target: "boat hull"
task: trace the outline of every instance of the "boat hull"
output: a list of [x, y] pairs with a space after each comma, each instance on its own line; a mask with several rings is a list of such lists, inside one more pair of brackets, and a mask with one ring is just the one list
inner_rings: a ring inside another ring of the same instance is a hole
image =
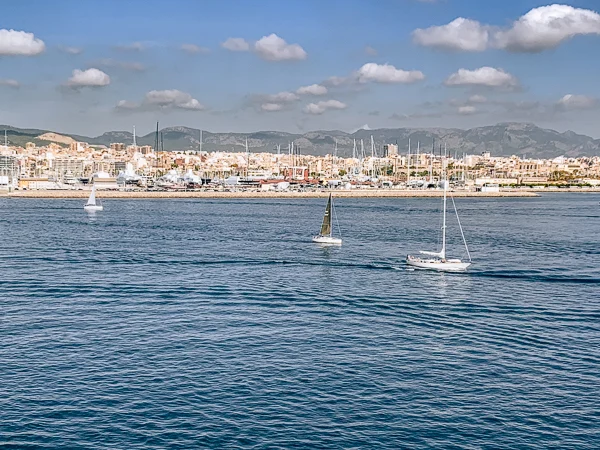
[[329, 236], [314, 236], [312, 240], [313, 242], [326, 245], [342, 245], [342, 239]]
[[470, 262], [463, 262], [457, 259], [448, 260], [420, 258], [416, 257], [408, 256], [406, 261], [408, 265], [416, 268], [448, 272], [457, 272], [466, 271], [471, 264]]
[[84, 208], [84, 210], [89, 211], [101, 211], [103, 210], [103, 206], [97, 205], [85, 205]]

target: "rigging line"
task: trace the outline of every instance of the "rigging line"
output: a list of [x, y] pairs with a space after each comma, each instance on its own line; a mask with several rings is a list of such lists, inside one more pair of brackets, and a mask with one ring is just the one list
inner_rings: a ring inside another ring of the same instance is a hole
[[450, 193], [450, 198], [451, 198], [459, 227], [463, 241], [469, 260], [470, 263], [472, 260], [468, 247], [464, 234], [458, 214], [456, 206], [454, 200], [453, 196]]
[[338, 221], [337, 213], [334, 204], [332, 200], [332, 208], [335, 219], [337, 225], [338, 231], [340, 238], [342, 238], [341, 229], [339, 223], [339, 219]]

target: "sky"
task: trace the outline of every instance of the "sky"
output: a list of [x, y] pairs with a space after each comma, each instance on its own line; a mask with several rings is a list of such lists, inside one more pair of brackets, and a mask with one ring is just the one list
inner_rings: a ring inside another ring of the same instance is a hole
[[138, 129], [141, 134], [152, 132], [158, 120], [161, 126], [187, 126], [217, 132], [342, 130], [349, 132], [361, 128], [436, 127], [470, 128], [504, 122], [527, 122], [561, 131], [571, 130], [600, 139], [600, 1], [580, 0], [554, 4], [531, 0], [164, 0], [21, 0], [4, 9], [0, 23], [0, 123], [23, 128], [37, 128], [94, 137], [106, 131]]

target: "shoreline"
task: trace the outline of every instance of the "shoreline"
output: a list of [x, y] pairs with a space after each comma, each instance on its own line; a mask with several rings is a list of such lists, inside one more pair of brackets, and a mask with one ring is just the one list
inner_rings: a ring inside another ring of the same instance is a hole
[[[98, 191], [97, 198], [104, 199], [162, 199], [195, 198], [218, 199], [284, 199], [307, 198], [327, 198], [332, 191], [337, 198], [434, 198], [443, 196], [443, 190], [397, 190], [381, 189], [379, 190], [337, 190], [312, 192], [240, 191], [194, 191], [180, 192], [162, 191], [158, 192], [146, 191]], [[1, 194], [0, 197], [15, 198], [44, 199], [83, 199], [89, 196], [89, 190], [35, 190], [33, 191], [19, 191]], [[539, 197], [539, 193], [527, 191], [475, 192], [465, 191], [456, 191], [451, 194], [455, 197], [492, 198], [517, 197], [525, 198]]]

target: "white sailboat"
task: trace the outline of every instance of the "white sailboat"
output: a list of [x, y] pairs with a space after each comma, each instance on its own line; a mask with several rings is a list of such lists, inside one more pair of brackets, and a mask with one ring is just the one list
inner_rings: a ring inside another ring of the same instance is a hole
[[329, 198], [324, 215], [320, 233], [319, 235], [313, 237], [313, 242], [321, 244], [332, 245], [342, 245], [342, 239], [340, 238], [333, 237], [332, 228], [332, 220], [333, 206], [332, 195], [330, 192]]
[[430, 256], [427, 258], [416, 256], [408, 255], [406, 260], [407, 264], [417, 268], [451, 272], [460, 271], [465, 271], [471, 264], [471, 257], [462, 228], [454, 200], [451, 196], [451, 199], [453, 204], [462, 238], [468, 257], [468, 261], [463, 261], [460, 259], [449, 259], [446, 255], [446, 224], [447, 190], [448, 182], [444, 176], [443, 185], [443, 204], [442, 247], [439, 252], [424, 251], [420, 251], [420, 254]]
[[90, 195], [87, 202], [84, 206], [84, 210], [89, 211], [99, 211], [103, 210], [103, 206], [101, 205], [100, 201], [96, 199], [96, 188], [93, 184], [92, 189]]

